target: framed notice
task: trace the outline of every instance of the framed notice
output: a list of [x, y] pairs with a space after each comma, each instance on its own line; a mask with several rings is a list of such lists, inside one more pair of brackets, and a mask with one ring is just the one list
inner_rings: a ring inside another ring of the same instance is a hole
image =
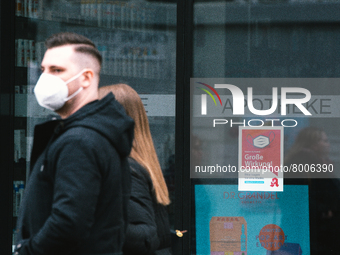
[[285, 185], [285, 192], [251, 191], [239, 191], [236, 185], [203, 185], [199, 184], [195, 186], [195, 216], [196, 254], [203, 255], [252, 255], [256, 254], [271, 255], [287, 254], [292, 255], [310, 254], [309, 217], [309, 208], [308, 185]]
[[284, 134], [282, 125], [279, 127], [239, 127], [239, 183], [238, 187], [239, 191], [283, 191], [283, 138]]

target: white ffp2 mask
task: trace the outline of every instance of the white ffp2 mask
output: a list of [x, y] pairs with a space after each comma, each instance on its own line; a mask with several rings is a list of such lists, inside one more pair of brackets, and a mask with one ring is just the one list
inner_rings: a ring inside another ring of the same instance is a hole
[[263, 148], [267, 146], [267, 144], [268, 146], [270, 142], [268, 137], [261, 135], [253, 139], [253, 145], [258, 148]]
[[[269, 133], [269, 137], [262, 135], [260, 135], [254, 138], [253, 139], [249, 133], [246, 140], [255, 147], [258, 148], [263, 148], [267, 146], [273, 141], [275, 137], [275, 133], [271, 132]], [[249, 136], [251, 138], [248, 140]]]
[[60, 77], [46, 73], [42, 73], [34, 89], [34, 93], [38, 102], [41, 106], [51, 110], [55, 111], [59, 109], [69, 100], [78, 94], [84, 87], [81, 87], [74, 93], [68, 97], [68, 93], [69, 93], [67, 84], [71, 82], [80, 76], [84, 71], [83, 69], [82, 71], [73, 77], [66, 81], [63, 81]]

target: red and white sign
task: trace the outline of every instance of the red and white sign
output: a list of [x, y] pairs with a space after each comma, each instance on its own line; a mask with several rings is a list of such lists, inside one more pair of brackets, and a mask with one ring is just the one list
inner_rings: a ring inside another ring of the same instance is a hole
[[239, 190], [248, 191], [283, 191], [283, 173], [282, 169], [283, 163], [283, 127], [240, 127], [239, 138]]

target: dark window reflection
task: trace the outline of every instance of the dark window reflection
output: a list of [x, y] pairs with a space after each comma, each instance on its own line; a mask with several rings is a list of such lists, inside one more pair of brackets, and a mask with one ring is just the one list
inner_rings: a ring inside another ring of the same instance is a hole
[[[233, 1], [195, 1], [194, 8], [194, 37], [193, 46], [194, 52], [193, 77], [208, 78], [338, 78], [340, 74], [340, 65], [338, 60], [340, 56], [340, 19], [337, 13], [340, 3], [336, 1], [311, 1], [289, 0], [274, 1], [258, 0], [235, 0]], [[286, 163], [303, 164], [334, 164], [334, 172], [325, 179], [306, 178], [285, 180], [285, 184], [309, 185], [310, 245], [311, 254], [335, 254], [339, 252], [340, 244], [337, 240], [338, 235], [336, 231], [340, 226], [340, 188], [338, 171], [340, 155], [340, 137], [339, 130], [340, 120], [337, 116], [327, 118], [305, 118], [301, 125], [291, 129], [285, 138], [285, 149]], [[238, 157], [237, 148], [237, 130], [230, 128], [225, 133], [215, 137], [202, 127], [198, 127], [192, 140], [192, 146], [196, 144], [197, 137], [204, 138], [200, 143], [200, 151], [203, 161], [209, 158], [208, 162], [214, 162], [225, 157], [229, 163], [237, 164]], [[331, 87], [320, 87], [311, 84], [307, 89], [318, 91], [318, 95], [340, 95], [340, 90], [337, 86]], [[195, 180], [195, 183], [214, 184], [217, 180]], [[230, 183], [231, 180], [218, 180], [218, 184]], [[191, 156], [195, 157], [197, 148], [192, 148]], [[193, 251], [198, 246], [193, 236]], [[277, 252], [267, 252], [267, 254], [284, 254]], [[213, 149], [214, 144], [218, 143], [220, 147]], [[197, 231], [197, 226], [193, 226], [193, 232]], [[193, 208], [193, 218], [196, 213]], [[295, 229], [299, 226], [290, 226]], [[300, 212], [296, 212], [297, 218]]]

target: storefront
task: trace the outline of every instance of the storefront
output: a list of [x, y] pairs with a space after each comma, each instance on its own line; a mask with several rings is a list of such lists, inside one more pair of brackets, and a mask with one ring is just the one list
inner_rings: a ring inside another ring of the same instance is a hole
[[[340, 162], [339, 104], [340, 48], [338, 43], [340, 36], [340, 4], [336, 1], [261, 1], [105, 1], [93, 0], [83, 1], [12, 0], [0, 2], [1, 48], [0, 63], [1, 67], [0, 106], [1, 119], [0, 192], [1, 213], [0, 240], [0, 254], [11, 254], [17, 211], [27, 178], [34, 126], [55, 114], [41, 108], [36, 102], [32, 90], [40, 74], [40, 64], [45, 50], [43, 42], [50, 35], [63, 31], [80, 33], [94, 41], [103, 57], [100, 86], [121, 83], [129, 84], [140, 94], [147, 112], [156, 149], [170, 193], [172, 203], [169, 207], [172, 229], [187, 231], [173, 241], [178, 254], [244, 255], [249, 254], [338, 254], [337, 229], [340, 225], [340, 190], [338, 169]], [[240, 173], [241, 166], [256, 166], [263, 175], [264, 166], [279, 167], [280, 173], [269, 170], [265, 176], [247, 172]], [[307, 142], [299, 144], [301, 134], [306, 134]]]

